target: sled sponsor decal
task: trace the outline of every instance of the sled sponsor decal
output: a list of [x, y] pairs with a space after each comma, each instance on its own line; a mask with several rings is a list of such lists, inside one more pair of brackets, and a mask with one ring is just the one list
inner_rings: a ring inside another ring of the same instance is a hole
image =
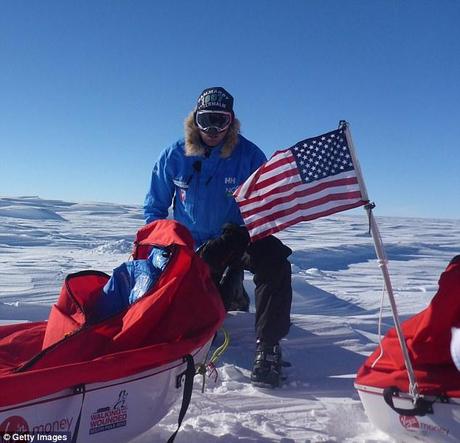
[[433, 432], [440, 433], [445, 435], [449, 435], [449, 430], [436, 425], [431, 424], [420, 421], [414, 416], [408, 416], [400, 415], [399, 417], [401, 425], [408, 431], [416, 431]]
[[401, 424], [405, 429], [410, 430], [418, 430], [419, 428], [419, 423], [416, 417], [400, 415], [400, 420]]
[[73, 418], [65, 417], [56, 420], [30, 425], [29, 424], [24, 417], [16, 415], [6, 418], [0, 425], [0, 432], [1, 442], [20, 441], [34, 442], [49, 441], [55, 442], [62, 441], [70, 441], [71, 429]]
[[128, 393], [125, 389], [119, 392], [118, 398], [113, 405], [101, 408], [91, 414], [89, 434], [93, 434], [122, 427], [127, 425], [128, 413], [127, 399]]
[[29, 432], [29, 426], [27, 422], [23, 417], [16, 415], [6, 418], [0, 425], [0, 434], [9, 433], [15, 433], [17, 432], [22, 433]]

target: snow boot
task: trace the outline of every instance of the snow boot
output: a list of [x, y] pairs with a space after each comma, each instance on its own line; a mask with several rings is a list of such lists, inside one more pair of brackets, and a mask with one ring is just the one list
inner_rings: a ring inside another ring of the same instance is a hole
[[255, 359], [251, 376], [251, 384], [257, 387], [270, 388], [274, 388], [280, 386], [281, 376], [282, 361], [281, 350], [279, 344], [272, 345], [264, 343], [260, 340], [257, 340]]

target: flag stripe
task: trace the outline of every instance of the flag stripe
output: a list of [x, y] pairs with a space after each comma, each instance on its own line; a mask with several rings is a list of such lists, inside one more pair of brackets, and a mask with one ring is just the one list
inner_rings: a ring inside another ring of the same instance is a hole
[[290, 206], [286, 205], [285, 207], [281, 206], [274, 212], [268, 210], [267, 215], [261, 214], [261, 217], [253, 216], [248, 217], [244, 216], [246, 225], [249, 230], [277, 219], [282, 219], [290, 217], [293, 214], [304, 212], [310, 214], [309, 210], [328, 203], [344, 200], [351, 200], [355, 201], [361, 199], [361, 194], [359, 190], [354, 192], [340, 193], [334, 194], [330, 193], [320, 198], [302, 203], [296, 202]]
[[330, 192], [345, 192], [351, 190], [353, 191], [359, 188], [357, 179], [349, 173], [345, 173], [338, 179], [329, 177], [318, 182], [307, 185], [299, 182], [291, 184], [286, 187], [275, 188], [266, 193], [263, 191], [252, 194], [250, 199], [246, 200], [240, 204], [240, 208], [241, 212], [245, 212], [255, 208], [261, 208], [280, 197], [290, 197], [294, 201], [296, 197], [305, 198], [309, 196], [311, 200], [315, 199], [317, 195], [321, 195], [330, 190]]
[[302, 186], [302, 182], [298, 180], [279, 186], [275, 187], [271, 187], [265, 194], [260, 192], [254, 193], [252, 197], [245, 200], [239, 200], [238, 196], [236, 199], [241, 209], [245, 206], [252, 205], [257, 202], [262, 201], [276, 195], [281, 194], [292, 191], [294, 189], [300, 186]]
[[287, 164], [292, 164], [293, 162], [295, 167], [295, 160], [292, 154], [288, 151], [284, 152], [279, 152], [274, 155], [270, 160], [270, 161], [265, 163], [262, 167], [262, 173], [264, 174], [272, 171], [277, 168]]
[[252, 208], [242, 209], [241, 212], [246, 221], [250, 224], [251, 217], [256, 216], [261, 216], [261, 217], [272, 214], [273, 210], [278, 211], [294, 206], [303, 208], [304, 204], [309, 203], [313, 206], [316, 204], [321, 204], [322, 198], [324, 198], [328, 195], [335, 195], [340, 196], [345, 199], [349, 198], [349, 194], [354, 198], [357, 192], [360, 198], [360, 192], [359, 187], [356, 183], [356, 186], [338, 187], [332, 191], [328, 186], [319, 192], [315, 192], [315, 197], [311, 197], [311, 193], [303, 191], [298, 192], [293, 195], [285, 195], [268, 202], [263, 202], [263, 204]]
[[263, 175], [270, 175], [272, 171], [278, 168], [290, 163], [295, 162], [294, 158], [290, 152], [291, 151], [285, 150], [287, 151], [278, 151], [273, 155], [269, 161], [265, 163], [248, 178], [234, 193], [235, 196], [239, 195], [243, 198], [247, 198], [253, 190], [254, 187]]
[[269, 161], [264, 164], [260, 169], [260, 177], [266, 174], [272, 174], [274, 170], [285, 165], [291, 165], [291, 167], [296, 167], [295, 159], [291, 151], [278, 151], [271, 157]]
[[301, 180], [297, 174], [288, 177], [284, 177], [282, 181], [273, 183], [264, 187], [266, 188], [259, 189], [250, 193], [244, 197], [236, 197], [237, 202], [240, 206], [245, 204], [245, 199], [250, 200], [258, 196], [267, 194], [276, 193], [281, 187], [285, 192], [296, 187], [303, 184]]
[[262, 206], [266, 203], [274, 200], [279, 196], [291, 195], [293, 198], [297, 197], [301, 197], [319, 192], [330, 187], [335, 187], [352, 185], [356, 185], [358, 182], [355, 176], [350, 177], [350, 173], [344, 173], [342, 178], [334, 179], [326, 179], [316, 184], [310, 185], [306, 185], [299, 181], [272, 188], [267, 192], [263, 192], [253, 193], [252, 197], [242, 201], [239, 204], [242, 212], [246, 210], [245, 207], [250, 206], [253, 208]]
[[287, 170], [277, 173], [277, 175], [272, 176], [264, 180], [257, 182], [253, 187], [253, 192], [256, 192], [274, 185], [278, 187], [280, 181], [285, 180], [289, 181], [290, 178], [294, 178], [297, 183], [298, 179], [298, 174], [297, 169], [293, 168], [294, 169]]
[[291, 177], [298, 177], [298, 172], [296, 163], [292, 153], [288, 152], [283, 154], [283, 158], [279, 158], [281, 155], [276, 155], [277, 159], [274, 163], [275, 168], [271, 165], [273, 158], [262, 167], [261, 172], [256, 182], [253, 186], [252, 191], [256, 191], [276, 183], [282, 179], [287, 179]]
[[318, 212], [308, 215], [301, 215], [286, 222], [279, 224], [274, 223], [268, 224], [262, 228], [258, 228], [251, 231], [251, 240], [255, 241], [259, 239], [275, 233], [294, 225], [300, 222], [309, 221], [326, 216], [339, 212], [351, 209], [364, 205], [367, 202], [359, 201], [359, 202], [338, 206], [322, 211]]

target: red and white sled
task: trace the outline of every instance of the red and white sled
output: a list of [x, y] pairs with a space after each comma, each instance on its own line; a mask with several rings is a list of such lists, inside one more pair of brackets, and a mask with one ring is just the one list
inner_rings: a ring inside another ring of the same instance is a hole
[[414, 401], [414, 396], [409, 394], [409, 382], [404, 360], [395, 329], [390, 330], [375, 351], [359, 370], [355, 384], [368, 417], [374, 425], [399, 441], [454, 442], [460, 442], [460, 373], [455, 366], [450, 354], [451, 328], [460, 324], [460, 261], [449, 265], [439, 279], [439, 290], [426, 309], [403, 323], [402, 330], [413, 367], [419, 398]]
[[[188, 362], [181, 359], [156, 368], [104, 383], [91, 383], [81, 386], [65, 389], [56, 393], [23, 403], [0, 408], [0, 432], [11, 435], [23, 433], [35, 435], [62, 435], [68, 441], [83, 443], [127, 442], [149, 429], [166, 415], [174, 404], [182, 395], [186, 396], [191, 394], [184, 391], [184, 385], [193, 381], [195, 366], [188, 367]], [[195, 363], [204, 362], [208, 348], [208, 343], [192, 355]]]
[[179, 423], [183, 417], [190, 398], [196, 364], [204, 361], [212, 339], [223, 321], [225, 313], [219, 294], [210, 277], [208, 267], [193, 251], [193, 241], [188, 231], [178, 223], [164, 220], [151, 223], [137, 233], [133, 255], [135, 259], [147, 257], [152, 245], [169, 247], [173, 252], [169, 263], [152, 290], [122, 312], [103, 321], [92, 322], [90, 312], [110, 276], [96, 271], [86, 271], [69, 275], [64, 283], [58, 302], [54, 305], [48, 322], [14, 324], [0, 327], [0, 434], [63, 434], [68, 442], [126, 442], [149, 429], [166, 415], [176, 400], [184, 393]]

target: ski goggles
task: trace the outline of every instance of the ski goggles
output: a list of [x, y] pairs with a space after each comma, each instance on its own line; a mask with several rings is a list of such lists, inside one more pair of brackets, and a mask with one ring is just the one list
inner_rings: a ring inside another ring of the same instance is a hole
[[207, 133], [217, 133], [225, 131], [230, 125], [232, 121], [232, 113], [223, 111], [211, 111], [203, 110], [196, 113], [195, 121], [199, 129]]

